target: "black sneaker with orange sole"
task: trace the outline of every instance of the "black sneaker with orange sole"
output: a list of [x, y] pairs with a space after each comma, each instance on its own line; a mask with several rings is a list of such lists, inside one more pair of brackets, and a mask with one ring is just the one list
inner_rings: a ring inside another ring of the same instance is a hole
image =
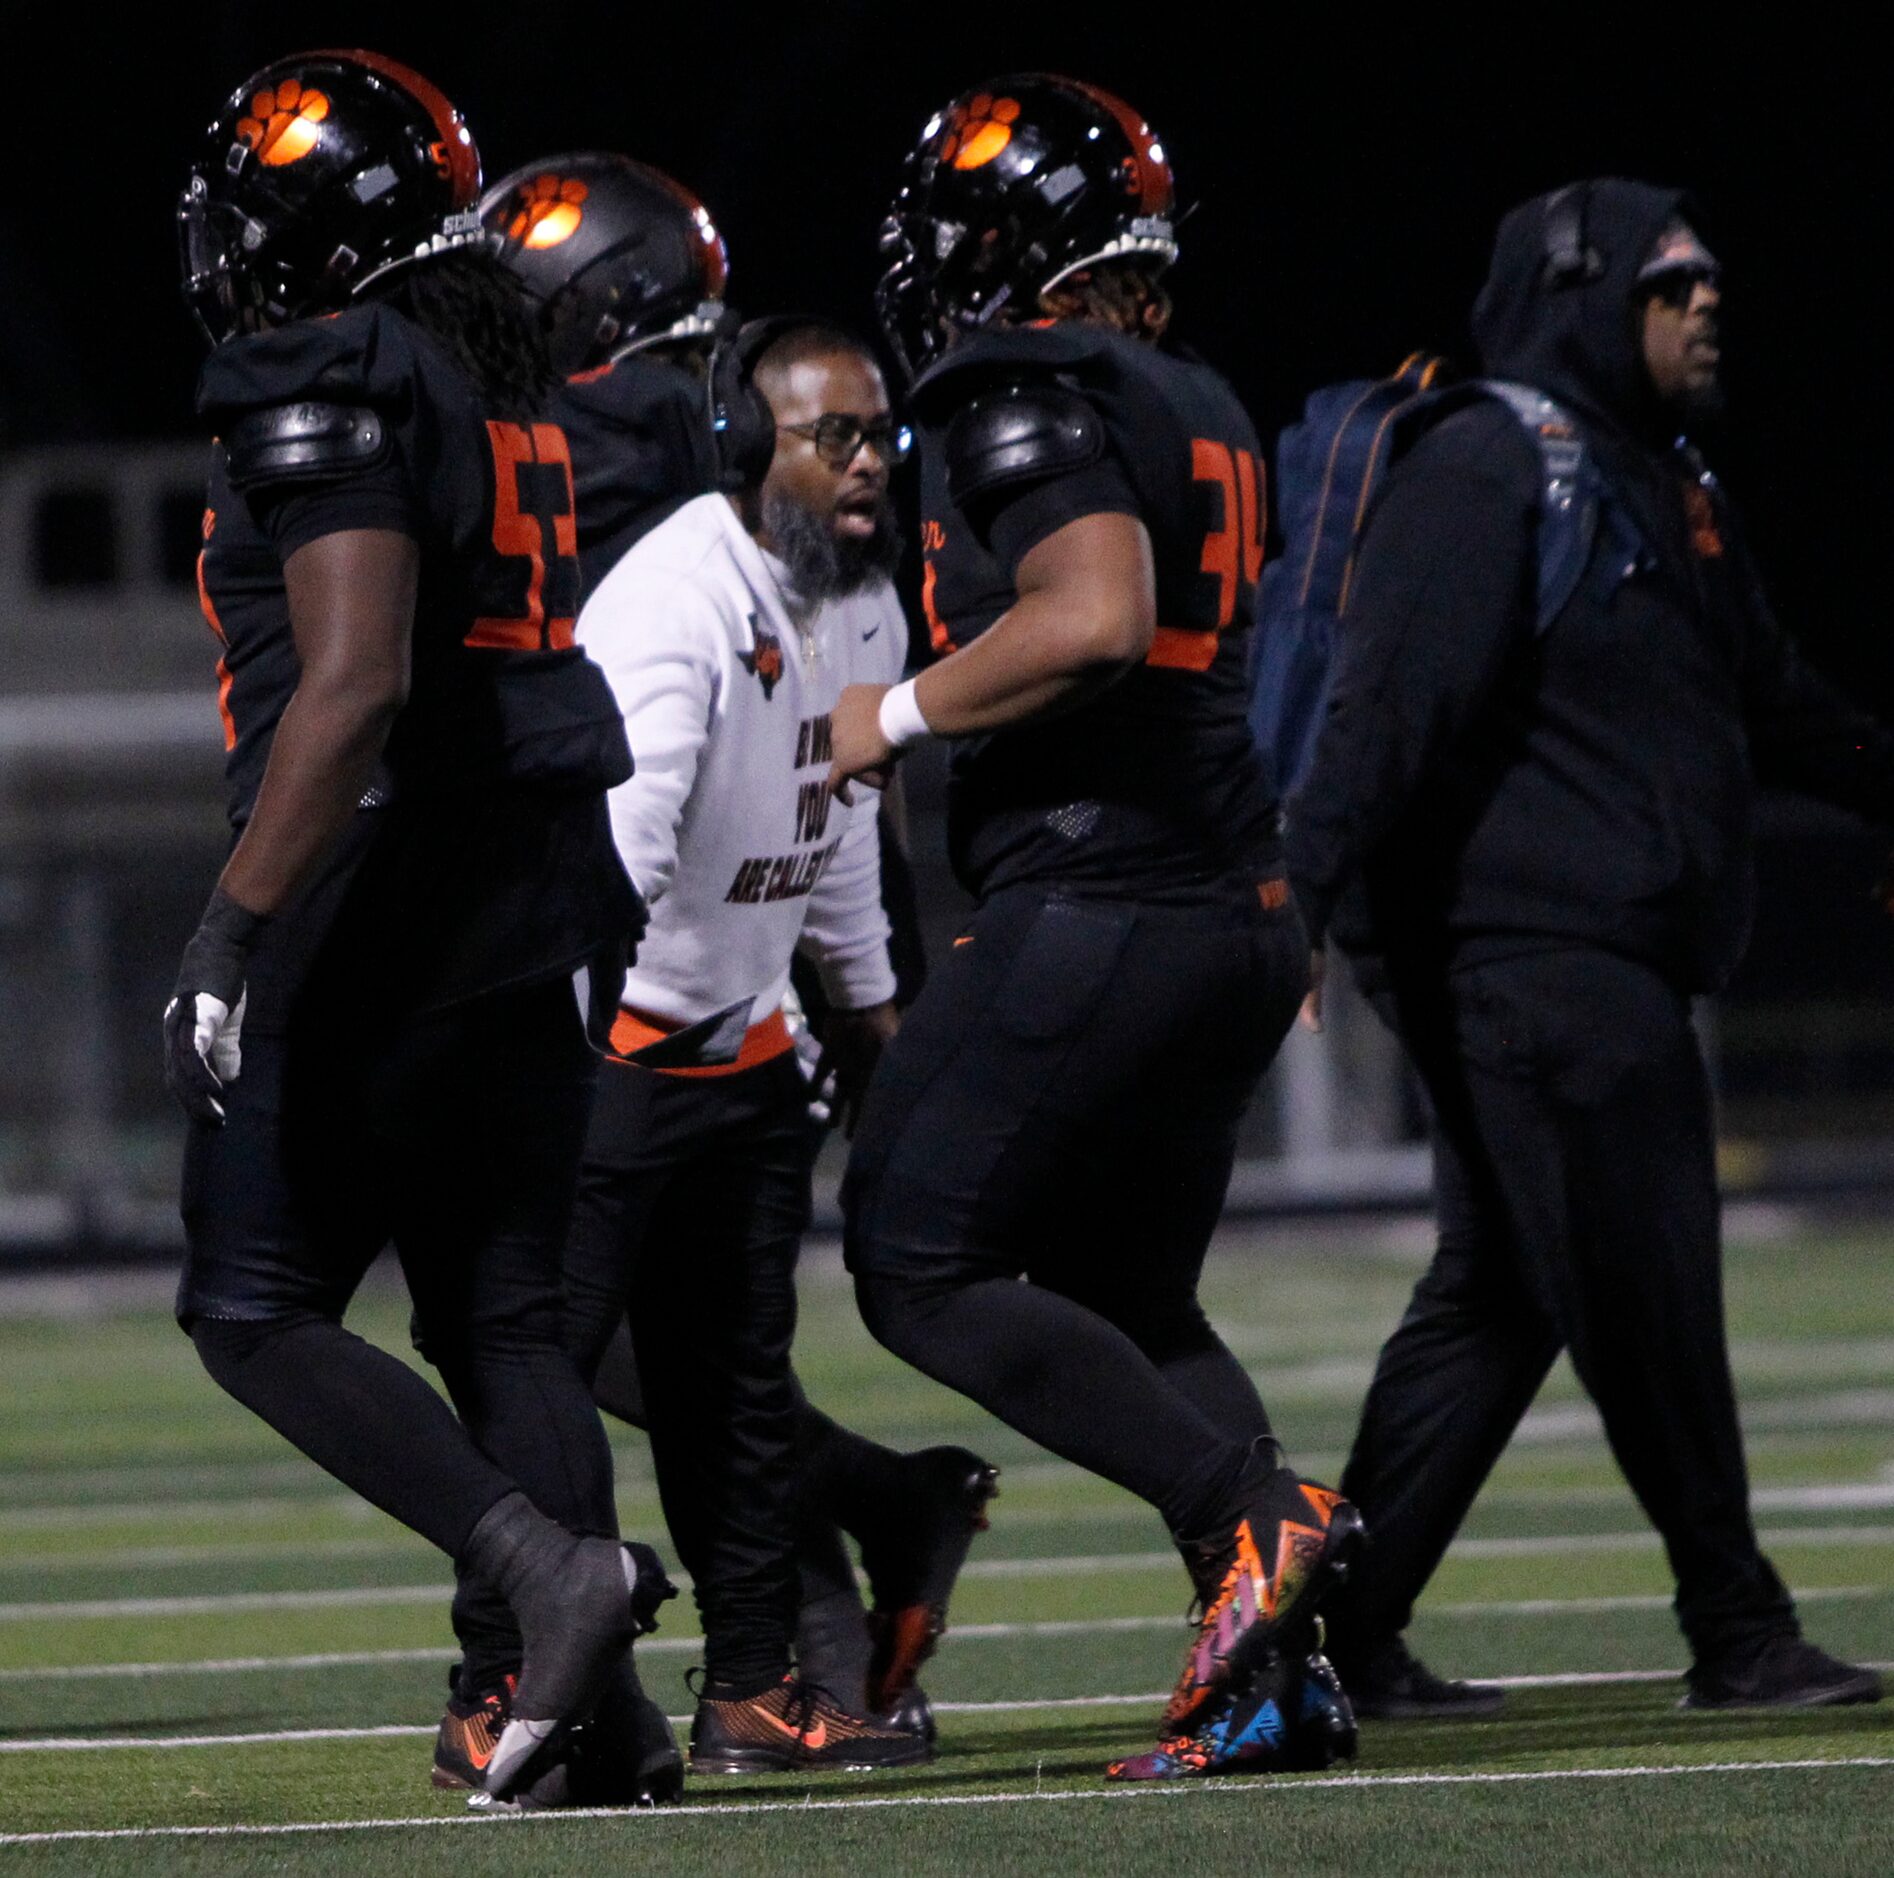
[[847, 1713], [816, 1685], [789, 1678], [743, 1700], [701, 1697], [691, 1731], [690, 1768], [693, 1773], [714, 1774], [873, 1770], [921, 1764], [932, 1757], [932, 1745], [913, 1729]]
[[989, 1527], [987, 1507], [998, 1492], [999, 1469], [966, 1449], [944, 1446], [919, 1451], [903, 1458], [908, 1487], [905, 1504], [892, 1512], [878, 1533], [860, 1535], [862, 1563], [874, 1601], [868, 1619], [871, 1650], [866, 1686], [869, 1709], [877, 1715], [897, 1711], [946, 1630], [948, 1603], [975, 1536]]

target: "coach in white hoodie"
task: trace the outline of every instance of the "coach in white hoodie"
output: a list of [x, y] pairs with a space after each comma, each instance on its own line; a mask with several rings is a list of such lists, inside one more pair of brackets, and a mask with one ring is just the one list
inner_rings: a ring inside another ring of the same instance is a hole
[[692, 1736], [692, 1766], [701, 1772], [891, 1765], [926, 1757], [923, 1739], [850, 1712], [793, 1676], [796, 1391], [790, 1367], [796, 1250], [807, 1219], [813, 1137], [804, 1082], [781, 1009], [796, 949], [816, 965], [832, 1007], [829, 1051], [860, 1078], [896, 1024], [873, 797], [843, 805], [828, 790], [830, 712], [844, 685], [899, 677], [908, 629], [888, 575], [898, 552], [887, 482], [905, 447], [872, 356], [848, 334], [815, 323], [780, 326], [752, 360], [753, 381], [777, 422], [774, 455], [759, 487], [695, 498], [634, 545], [583, 607], [577, 638], [605, 673], [623, 710], [637, 773], [610, 798], [619, 854], [652, 911], [601, 1077], [568, 1251], [567, 1286], [580, 1357], [593, 1369], [628, 1307], [658, 1482], [674, 1541], [692, 1579], [705, 1633], [705, 1680]]

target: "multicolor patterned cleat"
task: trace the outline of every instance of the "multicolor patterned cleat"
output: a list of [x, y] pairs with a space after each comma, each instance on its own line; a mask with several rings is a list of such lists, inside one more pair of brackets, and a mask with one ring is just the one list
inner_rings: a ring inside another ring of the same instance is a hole
[[1120, 1783], [1298, 1771], [1320, 1771], [1356, 1753], [1357, 1732], [1353, 1714], [1336, 1674], [1323, 1656], [1314, 1653], [1299, 1663], [1278, 1658], [1252, 1679], [1250, 1688], [1214, 1703], [1210, 1719], [1195, 1732], [1166, 1735], [1153, 1750], [1110, 1764], [1106, 1778]]
[[1221, 1543], [1202, 1548], [1194, 1568], [1205, 1609], [1163, 1719], [1179, 1735], [1191, 1732], [1220, 1694], [1241, 1684], [1283, 1640], [1292, 1625], [1312, 1617], [1322, 1597], [1346, 1576], [1362, 1540], [1362, 1521], [1353, 1505], [1334, 1492], [1280, 1467], [1263, 1482], [1254, 1506]]

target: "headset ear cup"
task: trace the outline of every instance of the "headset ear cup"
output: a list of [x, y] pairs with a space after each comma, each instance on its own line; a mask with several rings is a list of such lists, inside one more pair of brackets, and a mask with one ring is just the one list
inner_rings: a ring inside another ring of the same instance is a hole
[[772, 411], [754, 381], [754, 365], [778, 338], [805, 327], [828, 327], [846, 343], [853, 343], [845, 332], [818, 316], [791, 313], [754, 318], [718, 343], [713, 353], [709, 376], [712, 427], [722, 469], [724, 493], [733, 493], [759, 485], [767, 474], [774, 454], [776, 428]]
[[1544, 276], [1546, 285], [1555, 289], [1584, 284], [1600, 279], [1605, 271], [1604, 258], [1587, 238], [1586, 222], [1590, 191], [1588, 184], [1573, 184], [1553, 194], [1546, 206], [1544, 224], [1545, 253]]
[[775, 448], [775, 426], [772, 411], [752, 380], [750, 367], [761, 346], [745, 346], [742, 335], [718, 345], [713, 354], [709, 375], [712, 432], [720, 468], [720, 488], [728, 494], [759, 486], [768, 471]]

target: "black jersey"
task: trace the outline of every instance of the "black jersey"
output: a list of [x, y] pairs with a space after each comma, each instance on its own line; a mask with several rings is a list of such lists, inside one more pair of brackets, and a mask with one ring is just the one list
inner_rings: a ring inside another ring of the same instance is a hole
[[198, 404], [224, 436], [262, 412], [316, 402], [372, 415], [382, 439], [371, 458], [338, 475], [251, 473], [234, 489], [226, 448], [214, 448], [198, 580], [205, 615], [221, 644], [219, 695], [227, 747], [228, 815], [239, 833], [251, 813], [280, 721], [300, 677], [281, 568], [297, 547], [345, 528], [395, 529], [421, 549], [409, 692], [362, 810], [299, 903], [273, 921], [252, 963], [249, 1024], [279, 1024], [317, 961], [413, 1008], [430, 1008], [576, 967], [628, 938], [636, 908], [610, 838], [603, 791], [631, 772], [620, 716], [605, 680], [572, 640], [580, 584], [569, 451], [559, 426], [490, 417], [465, 375], [420, 328], [391, 308], [370, 305], [227, 342], [205, 363]]
[[[1067, 714], [954, 743], [948, 832], [956, 871], [976, 895], [1024, 880], [1056, 881], [1074, 891], [1172, 899], [1196, 897], [1275, 870], [1277, 820], [1247, 726], [1247, 664], [1255, 588], [1263, 557], [1265, 480], [1252, 423], [1224, 380], [1200, 361], [1092, 326], [1071, 324], [984, 334], [959, 344], [914, 386], [921, 441], [925, 611], [936, 652], [949, 652], [981, 634], [1016, 601], [1015, 569], [1032, 546], [1068, 522], [1099, 511], [1136, 514], [1150, 532], [1159, 627], [1145, 663]], [[964, 514], [947, 495], [945, 436], [954, 415], [982, 390], [1051, 379], [1083, 396], [1102, 418], [1108, 445], [1102, 461], [1023, 489], [1013, 484], [992, 507]]]
[[584, 595], [589, 595], [620, 558], [638, 540], [685, 502], [718, 486], [718, 469], [705, 386], [681, 367], [646, 354], [632, 355], [568, 379], [552, 409], [569, 442], [577, 507], [578, 548]]

